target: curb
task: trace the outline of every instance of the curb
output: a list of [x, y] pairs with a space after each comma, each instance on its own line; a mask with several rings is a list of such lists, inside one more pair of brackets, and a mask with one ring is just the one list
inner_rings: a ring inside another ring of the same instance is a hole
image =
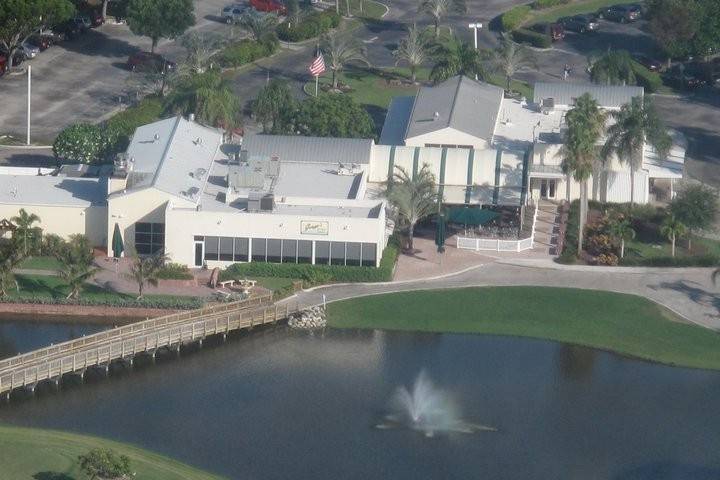
[[43, 145], [0, 145], [0, 149], [5, 149], [9, 150], [13, 149], [22, 150], [50, 150], [54, 147]]
[[707, 272], [713, 269], [713, 267], [644, 267], [600, 266], [578, 265], [564, 265], [549, 261], [545, 263], [538, 263], [523, 262], [522, 260], [504, 259], [500, 258], [496, 263], [526, 268], [531, 268], [549, 270], [604, 273], [640, 275], [653, 274], [699, 273]]

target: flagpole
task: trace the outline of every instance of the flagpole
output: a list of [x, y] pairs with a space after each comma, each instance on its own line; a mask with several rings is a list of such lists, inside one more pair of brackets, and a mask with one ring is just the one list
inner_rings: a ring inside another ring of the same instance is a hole
[[315, 95], [317, 98], [318, 94], [319, 76], [320, 75], [315, 75], [316, 84], [315, 87]]

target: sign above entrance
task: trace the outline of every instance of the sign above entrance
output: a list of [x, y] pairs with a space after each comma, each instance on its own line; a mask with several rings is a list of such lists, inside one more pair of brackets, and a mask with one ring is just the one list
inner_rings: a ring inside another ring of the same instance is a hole
[[301, 234], [316, 235], [329, 235], [329, 222], [317, 221], [301, 221]]

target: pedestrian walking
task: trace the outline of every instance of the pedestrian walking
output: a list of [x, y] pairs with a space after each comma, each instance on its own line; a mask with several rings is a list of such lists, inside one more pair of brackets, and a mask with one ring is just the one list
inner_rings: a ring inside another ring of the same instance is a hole
[[568, 64], [565, 64], [563, 74], [563, 79], [565, 82], [568, 78], [570, 74], [571, 70]]

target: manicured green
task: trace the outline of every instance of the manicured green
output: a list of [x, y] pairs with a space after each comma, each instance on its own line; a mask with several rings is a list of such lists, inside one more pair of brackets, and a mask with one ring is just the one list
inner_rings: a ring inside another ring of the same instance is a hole
[[[350, 0], [350, 10], [353, 16], [369, 19], [381, 19], [387, 10], [385, 6], [379, 2], [373, 0]], [[344, 14], [347, 12], [347, 4], [345, 0], [341, 0], [341, 13]], [[363, 12], [360, 11], [360, 3], [362, 1]]]
[[538, 11], [537, 13], [533, 12], [529, 15], [524, 23], [554, 22], [562, 17], [571, 16], [587, 13], [594, 13], [602, 7], [610, 6], [622, 3], [617, 0], [583, 0], [566, 4], [555, 8]]
[[54, 257], [50, 256], [38, 256], [36, 257], [28, 257], [21, 263], [19, 268], [23, 269], [40, 270], [52, 270], [54, 271], [60, 268], [60, 264], [58, 260]]
[[248, 39], [243, 39], [225, 47], [213, 57], [222, 67], [229, 68], [236, 68], [259, 59], [267, 57], [275, 53], [279, 47], [277, 40], [259, 41]]
[[500, 16], [500, 23], [503, 31], [509, 32], [514, 30], [524, 23], [530, 14], [531, 10], [531, 5], [519, 5], [512, 8]]
[[86, 476], [80, 470], [78, 456], [86, 453], [94, 448], [108, 448], [115, 452], [129, 457], [131, 469], [136, 473], [135, 480], [221, 480], [221, 477], [199, 470], [169, 458], [131, 445], [93, 437], [58, 431], [0, 426], [0, 457], [2, 464], [2, 480], [52, 479], [77, 480], [86, 480]]
[[332, 303], [328, 306], [329, 325], [338, 328], [360, 328], [432, 332], [471, 333], [539, 338], [598, 348], [640, 358], [673, 365], [699, 368], [720, 369], [720, 334], [685, 322], [668, 310], [644, 298], [638, 296], [600, 291], [543, 287], [484, 287], [406, 292], [364, 297]]
[[293, 283], [295, 280], [291, 278], [279, 277], [253, 277], [252, 279], [257, 281], [258, 285], [269, 290], [277, 290], [289, 287], [292, 287]]
[[322, 12], [313, 12], [306, 15], [302, 15], [297, 23], [291, 24], [287, 22], [283, 22], [277, 26], [276, 32], [280, 40], [288, 42], [298, 42], [320, 36], [339, 26], [341, 21], [340, 15], [336, 14], [334, 10], [327, 10]]
[[531, 30], [522, 28], [518, 28], [512, 32], [512, 36], [513, 40], [519, 43], [526, 43], [538, 48], [550, 48], [552, 45], [552, 41], [549, 35], [541, 33]]

